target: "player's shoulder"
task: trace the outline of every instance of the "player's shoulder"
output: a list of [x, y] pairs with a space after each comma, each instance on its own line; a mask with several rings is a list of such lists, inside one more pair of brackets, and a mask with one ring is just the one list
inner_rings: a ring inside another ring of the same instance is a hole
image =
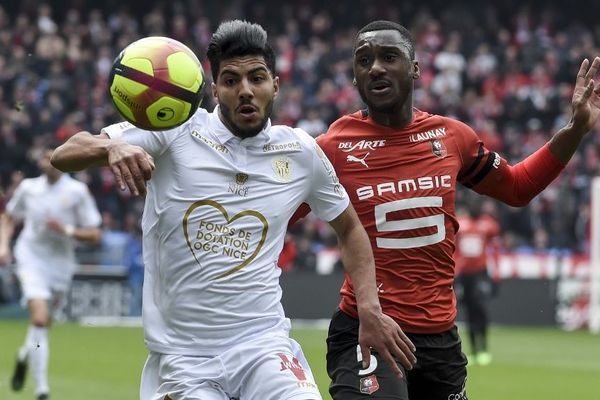
[[366, 129], [370, 124], [368, 118], [368, 114], [367, 110], [360, 110], [350, 114], [344, 115], [339, 118], [332, 123], [327, 131], [323, 136], [331, 140], [335, 139], [343, 134], [349, 134], [348, 129], [351, 129], [356, 126], [360, 126]]
[[60, 182], [62, 190], [69, 193], [73, 195], [79, 195], [83, 196], [89, 193], [89, 189], [87, 184], [75, 178], [69, 174], [64, 174], [61, 178], [61, 182]]
[[300, 152], [312, 149], [315, 147], [315, 139], [309, 134], [301, 128], [295, 128], [285, 125], [272, 125], [269, 129], [268, 142], [263, 145], [263, 151], [267, 153], [270, 152], [283, 152], [287, 151], [292, 152]]
[[[204, 108], [198, 108], [197, 110], [192, 116], [189, 121], [189, 122], [197, 124], [205, 124], [208, 122], [211, 112]], [[178, 127], [173, 128], [176, 129], [182, 126], [188, 125], [188, 121]]]
[[268, 127], [269, 137], [274, 140], [286, 140], [292, 138], [296, 138], [300, 140], [306, 141], [312, 138], [307, 132], [300, 128], [290, 127], [292, 126], [281, 124], [275, 124]]
[[127, 121], [123, 121], [106, 126], [101, 129], [101, 133], [105, 134], [112, 138], [118, 135], [121, 135], [125, 133], [139, 131], [137, 130], [142, 130], [131, 123]]
[[45, 178], [42, 176], [39, 176], [35, 177], [25, 178], [18, 184], [17, 189], [21, 191], [25, 191], [29, 190], [33, 188], [39, 187], [45, 182]]
[[472, 128], [471, 128], [465, 123], [456, 118], [437, 114], [433, 114], [422, 111], [419, 110], [416, 114], [415, 121], [426, 123], [431, 125], [442, 126], [449, 128], [449, 133], [463, 135], [463, 134], [472, 132]]
[[142, 129], [127, 121], [118, 122], [107, 126], [102, 129], [101, 132], [106, 134], [110, 137], [120, 136], [124, 134], [139, 133], [139, 132], [157, 135], [166, 135], [169, 137], [176, 137], [178, 133], [186, 131], [190, 126], [198, 124], [199, 125], [205, 125], [208, 121], [210, 113], [205, 108], [198, 108], [189, 120], [178, 126], [165, 130], [161, 130], [149, 131]]
[[369, 119], [367, 110], [360, 110], [353, 113], [344, 115], [340, 117], [331, 124], [326, 133], [323, 134], [317, 137], [317, 142], [322, 149], [327, 150], [331, 147], [335, 148], [339, 142], [348, 140], [348, 138], [358, 135], [364, 135], [365, 132], [373, 128]]

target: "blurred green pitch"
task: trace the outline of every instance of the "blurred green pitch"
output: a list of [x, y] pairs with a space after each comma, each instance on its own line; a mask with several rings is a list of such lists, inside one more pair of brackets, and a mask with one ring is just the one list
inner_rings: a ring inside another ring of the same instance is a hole
[[[584, 332], [567, 332], [545, 328], [494, 328], [491, 333], [490, 344], [494, 359], [490, 366], [469, 366], [468, 392], [470, 400], [528, 400], [557, 399], [600, 400], [600, 337]], [[50, 384], [52, 389], [52, 398], [60, 400], [134, 400], [138, 398], [139, 377], [146, 355], [140, 328], [83, 327], [72, 324], [54, 325], [51, 334]], [[0, 400], [33, 400], [33, 383], [29, 375], [24, 391], [17, 393], [10, 392], [9, 385], [16, 350], [22, 341], [26, 326], [26, 321], [0, 320]], [[325, 371], [325, 331], [318, 329], [295, 329], [292, 334], [302, 345], [309, 360], [325, 400], [331, 399], [327, 393], [328, 378]]]

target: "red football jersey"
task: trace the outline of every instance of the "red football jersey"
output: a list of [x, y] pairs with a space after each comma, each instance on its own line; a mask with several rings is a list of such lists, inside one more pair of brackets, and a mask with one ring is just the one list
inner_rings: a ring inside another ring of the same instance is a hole
[[500, 230], [499, 225], [495, 219], [487, 215], [483, 215], [478, 218], [474, 218], [467, 216], [463, 216], [458, 218], [460, 229], [456, 237], [457, 243], [457, 247], [455, 255], [456, 267], [456, 274], [467, 273], [476, 273], [487, 269], [487, 258], [492, 245], [493, 240], [498, 237]]
[[[506, 161], [497, 154], [486, 149], [474, 131], [464, 123], [445, 117], [415, 110], [413, 122], [401, 129], [390, 128], [377, 125], [362, 111], [338, 119], [325, 134], [317, 138], [318, 142], [333, 164], [370, 238], [375, 257], [377, 282], [383, 311], [394, 318], [405, 331], [416, 333], [437, 333], [451, 328], [456, 320], [456, 301], [453, 289], [455, 237], [458, 227], [455, 211], [455, 194], [457, 182], [485, 194], [502, 199], [504, 191], [511, 189], [502, 186], [508, 167]], [[341, 310], [357, 318], [356, 302], [351, 283], [347, 275], [341, 290]]]

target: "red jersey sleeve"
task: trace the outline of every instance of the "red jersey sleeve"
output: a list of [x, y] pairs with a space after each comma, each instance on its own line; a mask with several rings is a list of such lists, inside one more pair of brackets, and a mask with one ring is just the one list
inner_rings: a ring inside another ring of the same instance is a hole
[[457, 139], [463, 163], [463, 167], [458, 176], [459, 182], [479, 193], [492, 197], [512, 206], [525, 206], [551, 183], [560, 173], [565, 168], [550, 151], [547, 144], [522, 161], [513, 166], [509, 165], [507, 161], [494, 152], [490, 152], [472, 129], [461, 122], [454, 121], [462, 133]]

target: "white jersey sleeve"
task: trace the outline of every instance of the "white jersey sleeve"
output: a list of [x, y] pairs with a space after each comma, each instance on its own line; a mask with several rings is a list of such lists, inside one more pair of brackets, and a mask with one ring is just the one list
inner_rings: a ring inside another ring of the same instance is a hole
[[309, 135], [300, 129], [293, 129], [297, 134], [306, 138], [310, 143], [312, 154], [312, 177], [311, 190], [306, 201], [317, 216], [321, 219], [328, 222], [339, 216], [349, 205], [349, 197], [340, 182], [331, 163], [313, 138]]
[[78, 226], [85, 227], [95, 227], [100, 226], [102, 219], [95, 202], [88, 188], [82, 183], [78, 182], [80, 185], [80, 197], [78, 202], [77, 202], [75, 211], [77, 216]]
[[110, 125], [102, 129], [102, 133], [106, 134], [112, 139], [120, 139], [125, 141], [130, 144], [139, 146], [149, 153], [152, 157], [157, 158], [165, 151], [176, 136], [176, 132], [180, 127], [164, 131], [149, 131], [141, 129], [128, 122], [122, 122], [116, 124]]
[[21, 218], [25, 218], [26, 207], [25, 198], [27, 190], [27, 186], [29, 181], [26, 179], [19, 184], [15, 190], [12, 196], [6, 206], [6, 213], [12, 217]]

